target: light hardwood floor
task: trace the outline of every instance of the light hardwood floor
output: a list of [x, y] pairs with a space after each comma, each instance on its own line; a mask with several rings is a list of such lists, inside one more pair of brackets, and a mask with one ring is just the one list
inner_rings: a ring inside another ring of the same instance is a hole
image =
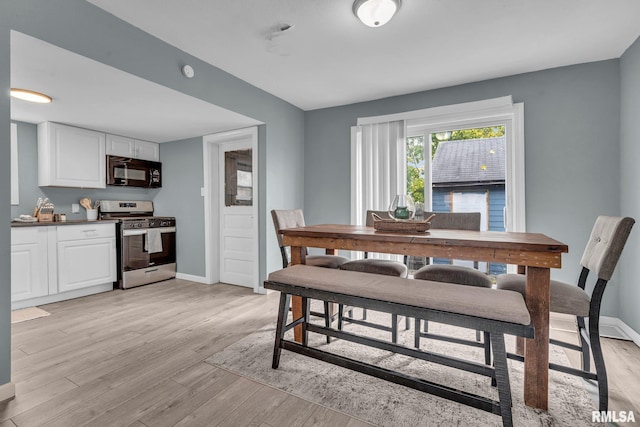
[[[267, 324], [275, 323], [278, 294], [256, 295], [247, 289], [226, 285], [204, 285], [179, 279], [123, 291], [118, 291], [42, 306], [51, 316], [12, 325], [12, 379], [16, 386], [16, 399], [0, 404], [0, 427], [108, 425], [137, 426], [291, 426], [367, 426], [367, 423], [207, 364], [206, 358]], [[633, 410], [640, 415], [640, 349], [632, 343], [605, 339], [606, 360], [609, 368], [612, 410]]]

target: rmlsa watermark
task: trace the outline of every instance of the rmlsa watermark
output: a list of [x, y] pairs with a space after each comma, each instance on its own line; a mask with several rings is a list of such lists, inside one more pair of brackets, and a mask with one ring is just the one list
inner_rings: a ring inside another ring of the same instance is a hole
[[592, 411], [592, 422], [596, 422], [609, 423], [613, 422], [618, 423], [627, 423], [636, 422], [635, 416], [633, 411]]

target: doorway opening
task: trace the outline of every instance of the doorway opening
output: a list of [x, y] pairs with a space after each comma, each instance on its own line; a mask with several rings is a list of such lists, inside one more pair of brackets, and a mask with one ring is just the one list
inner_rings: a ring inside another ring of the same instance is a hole
[[205, 198], [205, 226], [206, 278], [208, 283], [220, 282], [252, 288], [256, 293], [265, 293], [259, 282], [259, 228], [257, 199], [258, 177], [257, 164], [257, 127], [204, 136], [203, 140], [205, 180], [204, 194]]

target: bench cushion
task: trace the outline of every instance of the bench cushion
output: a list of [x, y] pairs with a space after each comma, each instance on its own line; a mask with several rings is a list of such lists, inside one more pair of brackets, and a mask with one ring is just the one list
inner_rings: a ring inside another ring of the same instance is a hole
[[474, 287], [431, 281], [429, 286], [424, 286], [424, 281], [418, 282], [411, 279], [341, 270], [323, 269], [305, 265], [296, 265], [269, 274], [268, 281], [365, 298], [373, 299], [411, 306], [525, 325], [529, 325], [531, 320], [522, 295], [516, 292]]

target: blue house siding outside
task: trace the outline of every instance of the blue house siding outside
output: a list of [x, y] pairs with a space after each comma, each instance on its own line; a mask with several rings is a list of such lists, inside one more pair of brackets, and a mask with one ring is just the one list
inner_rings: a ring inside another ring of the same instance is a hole
[[[482, 228], [491, 231], [504, 231], [505, 183], [506, 154], [504, 137], [464, 140], [443, 141], [439, 143], [432, 163], [432, 212], [470, 212], [480, 210], [486, 223]], [[506, 264], [489, 263], [487, 267], [489, 275], [506, 273]], [[445, 259], [434, 259], [434, 263], [450, 263]]]
[[[451, 212], [451, 192], [462, 192], [460, 191], [482, 194], [488, 193], [488, 222], [487, 229], [491, 231], [505, 231], [504, 224], [505, 190], [504, 183], [485, 186], [464, 187], [456, 186], [432, 188], [432, 212]], [[506, 265], [498, 263], [489, 263], [488, 269], [489, 274], [495, 275], [506, 273]], [[450, 260], [442, 259], [434, 259], [434, 263], [439, 264], [448, 264]]]

